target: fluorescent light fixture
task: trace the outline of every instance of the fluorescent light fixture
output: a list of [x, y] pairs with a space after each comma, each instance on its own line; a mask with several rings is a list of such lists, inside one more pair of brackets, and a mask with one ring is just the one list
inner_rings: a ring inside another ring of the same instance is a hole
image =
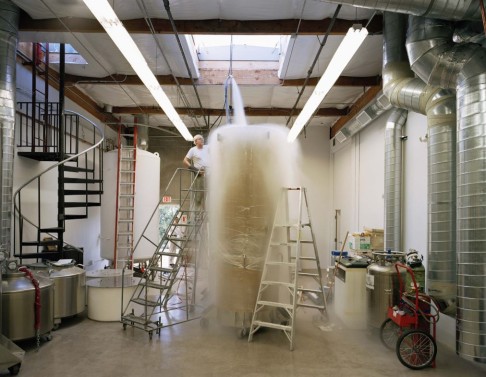
[[287, 142], [293, 142], [300, 133], [305, 125], [312, 116], [322, 101], [339, 77], [342, 72], [363, 42], [368, 34], [367, 28], [352, 26], [349, 30], [332, 58], [326, 70], [323, 74], [310, 97], [294, 123], [287, 137]]
[[192, 141], [193, 137], [183, 122], [152, 72], [142, 54], [133, 40], [109, 4], [107, 0], [83, 0], [86, 5], [90, 10], [102, 26], [134, 70], [144, 84], [150, 92], [169, 119], [174, 125], [185, 140]]

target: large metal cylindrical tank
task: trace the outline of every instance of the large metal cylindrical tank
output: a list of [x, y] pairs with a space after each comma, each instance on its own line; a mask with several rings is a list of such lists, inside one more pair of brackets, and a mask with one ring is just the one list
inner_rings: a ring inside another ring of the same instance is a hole
[[86, 306], [86, 274], [85, 270], [71, 264], [66, 266], [44, 265], [46, 268], [34, 267], [37, 271], [34, 275], [52, 279], [54, 283], [54, 316], [55, 320], [73, 316], [84, 311]]
[[[151, 153], [137, 148], [136, 159], [135, 189], [133, 226], [134, 230], [134, 245], [141, 235], [155, 208], [160, 200], [160, 157], [156, 154]], [[103, 168], [104, 180], [104, 193], [101, 208], [101, 225], [100, 236], [101, 242], [100, 247], [101, 257], [110, 260], [114, 259], [115, 234], [117, 194], [118, 150], [108, 152], [104, 156], [104, 164]], [[155, 251], [153, 246], [146, 239], [142, 239], [134, 254], [134, 261], [150, 259]], [[158, 221], [159, 217], [155, 215], [145, 234], [150, 239], [157, 243], [159, 236]]]
[[213, 303], [216, 307], [235, 312], [252, 312], [254, 309], [264, 261], [270, 239], [277, 203], [289, 169], [289, 148], [283, 148], [287, 143], [286, 138], [289, 131], [283, 127], [268, 125], [248, 126], [230, 125], [216, 129], [210, 136], [209, 202], [211, 271]]
[[[399, 282], [397, 272], [395, 268], [395, 263], [404, 257], [404, 253], [398, 252], [389, 253], [381, 252], [373, 252], [374, 262], [367, 267], [366, 286], [367, 323], [369, 327], [379, 328], [387, 317], [388, 308], [398, 304], [399, 300]], [[402, 278], [405, 279], [405, 271], [401, 269]]]
[[[36, 337], [35, 324], [35, 289], [31, 281], [21, 272], [14, 272], [3, 275], [2, 286], [2, 333], [13, 341], [32, 338]], [[39, 282], [40, 294], [40, 334], [45, 334], [51, 331], [54, 325], [54, 282], [47, 278], [36, 276], [36, 280]]]

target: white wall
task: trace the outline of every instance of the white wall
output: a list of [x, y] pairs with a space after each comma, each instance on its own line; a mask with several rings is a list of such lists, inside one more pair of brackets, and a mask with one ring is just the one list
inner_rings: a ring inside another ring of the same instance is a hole
[[[338, 221], [338, 249], [340, 249], [347, 232], [351, 233], [363, 231], [363, 227], [374, 228], [383, 228], [384, 223], [384, 132], [388, 113], [385, 113], [372, 124], [356, 135], [340, 149], [331, 156], [332, 164], [333, 198], [332, 206], [333, 210], [340, 210], [341, 215]], [[334, 222], [330, 231], [334, 234], [335, 228]], [[330, 248], [334, 249], [335, 245], [331, 243]]]
[[306, 131], [306, 135], [301, 134], [297, 140], [300, 144], [301, 156], [297, 162], [297, 170], [295, 178], [295, 184], [306, 188], [307, 192], [312, 223], [312, 227], [316, 240], [321, 266], [324, 269], [327, 265], [329, 252], [330, 236], [330, 225], [333, 220], [333, 214], [331, 210], [331, 198], [330, 159], [329, 129], [320, 127], [308, 127]]

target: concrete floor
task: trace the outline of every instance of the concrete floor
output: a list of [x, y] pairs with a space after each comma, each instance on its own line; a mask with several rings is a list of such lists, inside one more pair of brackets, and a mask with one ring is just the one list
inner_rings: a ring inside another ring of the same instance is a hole
[[[159, 338], [156, 334], [151, 341], [145, 331], [129, 328], [124, 331], [120, 323], [92, 321], [83, 315], [64, 320], [59, 329], [53, 333], [52, 341], [42, 342], [40, 350], [36, 352], [34, 342], [28, 341], [19, 344], [27, 351], [18, 376], [39, 377], [72, 377], [84, 376], [109, 377], [212, 376], [244, 376], [248, 377], [287, 376], [357, 376], [361, 377], [394, 376], [464, 376], [473, 377], [486, 375], [485, 365], [470, 362], [459, 357], [452, 351], [439, 343], [436, 368], [414, 371], [403, 366], [398, 360], [394, 352], [388, 350], [381, 344], [377, 334], [364, 330], [358, 331], [345, 328], [333, 315], [331, 305], [328, 319], [321, 317], [312, 309], [301, 308], [298, 313], [294, 351], [289, 351], [289, 343], [282, 331], [266, 330], [257, 333], [252, 344], [238, 336], [240, 329], [232, 326], [221, 326], [216, 323], [216, 319], [209, 316], [209, 327], [203, 328], [200, 319], [169, 327], [163, 328]], [[0, 376], [8, 376], [8, 370], [0, 371]]]

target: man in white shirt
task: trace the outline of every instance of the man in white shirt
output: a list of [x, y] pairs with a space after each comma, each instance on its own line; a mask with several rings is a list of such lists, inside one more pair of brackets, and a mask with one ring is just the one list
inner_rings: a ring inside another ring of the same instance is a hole
[[204, 139], [202, 135], [199, 134], [194, 136], [194, 144], [195, 146], [190, 149], [183, 160], [183, 164], [189, 169], [194, 171], [197, 175], [194, 185], [193, 189], [195, 190], [195, 202], [198, 207], [201, 206], [204, 196], [204, 176], [208, 163], [209, 158], [208, 153], [208, 147], [204, 145]]

